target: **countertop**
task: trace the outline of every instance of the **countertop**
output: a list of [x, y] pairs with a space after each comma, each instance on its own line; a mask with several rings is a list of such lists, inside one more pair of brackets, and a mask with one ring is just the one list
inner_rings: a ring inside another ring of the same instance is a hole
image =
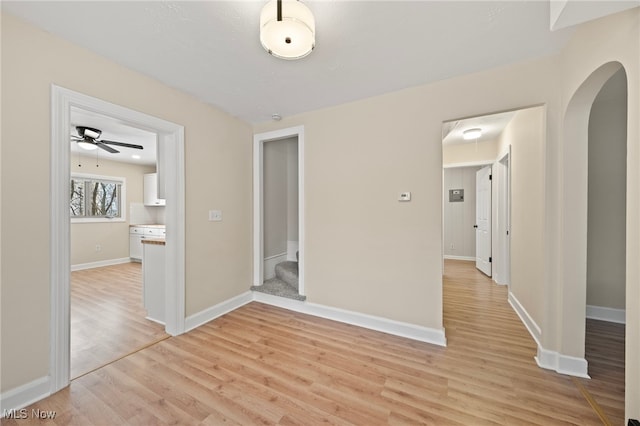
[[166, 225], [156, 224], [130, 224], [130, 227], [134, 227], [153, 228], [158, 228], [162, 229], [166, 228]]
[[144, 244], [162, 245], [166, 245], [165, 239], [157, 238], [146, 238], [141, 240], [141, 243]]

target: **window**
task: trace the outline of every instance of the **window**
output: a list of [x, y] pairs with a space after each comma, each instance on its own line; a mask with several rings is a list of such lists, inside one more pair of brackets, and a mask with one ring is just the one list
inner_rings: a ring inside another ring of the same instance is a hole
[[126, 220], [123, 208], [123, 202], [125, 191], [125, 179], [123, 178], [78, 174], [72, 174], [70, 184], [70, 216], [73, 222], [125, 221]]

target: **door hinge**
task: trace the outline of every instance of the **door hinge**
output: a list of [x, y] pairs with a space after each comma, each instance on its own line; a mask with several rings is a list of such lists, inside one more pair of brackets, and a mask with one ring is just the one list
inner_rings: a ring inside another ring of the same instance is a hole
[[489, 257], [489, 263], [492, 263], [492, 257]]
[[490, 173], [489, 178], [490, 182], [492, 180], [492, 176]]
[[507, 229], [506, 234], [507, 235], [509, 235], [509, 231]]

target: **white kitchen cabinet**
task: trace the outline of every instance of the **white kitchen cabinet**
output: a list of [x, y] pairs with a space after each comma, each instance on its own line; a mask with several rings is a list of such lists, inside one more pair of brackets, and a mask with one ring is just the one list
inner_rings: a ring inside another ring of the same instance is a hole
[[147, 319], [163, 324], [165, 323], [165, 247], [164, 242], [160, 243], [156, 242], [148, 241], [142, 245], [143, 247], [143, 259], [142, 263], [143, 277], [143, 302], [144, 306], [147, 311]]
[[143, 189], [143, 202], [145, 206], [166, 206], [166, 200], [158, 198], [158, 173], [151, 173], [149, 174], [144, 174]]
[[159, 226], [134, 226], [130, 227], [130, 258], [135, 261], [142, 261], [143, 255], [143, 251], [142, 240], [146, 238], [164, 239], [166, 232], [164, 226]]

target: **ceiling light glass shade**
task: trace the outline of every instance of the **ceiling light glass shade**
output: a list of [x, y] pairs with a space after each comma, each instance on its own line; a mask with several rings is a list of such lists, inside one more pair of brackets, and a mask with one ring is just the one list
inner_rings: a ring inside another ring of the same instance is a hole
[[97, 146], [94, 144], [82, 141], [78, 142], [78, 144], [80, 147], [86, 150], [93, 150], [97, 149]]
[[479, 128], [472, 128], [474, 129], [469, 129], [464, 131], [463, 134], [463, 139], [468, 140], [475, 139], [479, 138], [482, 134], [482, 130]]
[[281, 0], [281, 10], [282, 20], [278, 22], [277, 9], [278, 0], [271, 0], [263, 7], [260, 18], [260, 41], [267, 52], [276, 57], [283, 59], [293, 60], [302, 58], [308, 55], [315, 47], [315, 20], [310, 10], [303, 4], [296, 0]]

